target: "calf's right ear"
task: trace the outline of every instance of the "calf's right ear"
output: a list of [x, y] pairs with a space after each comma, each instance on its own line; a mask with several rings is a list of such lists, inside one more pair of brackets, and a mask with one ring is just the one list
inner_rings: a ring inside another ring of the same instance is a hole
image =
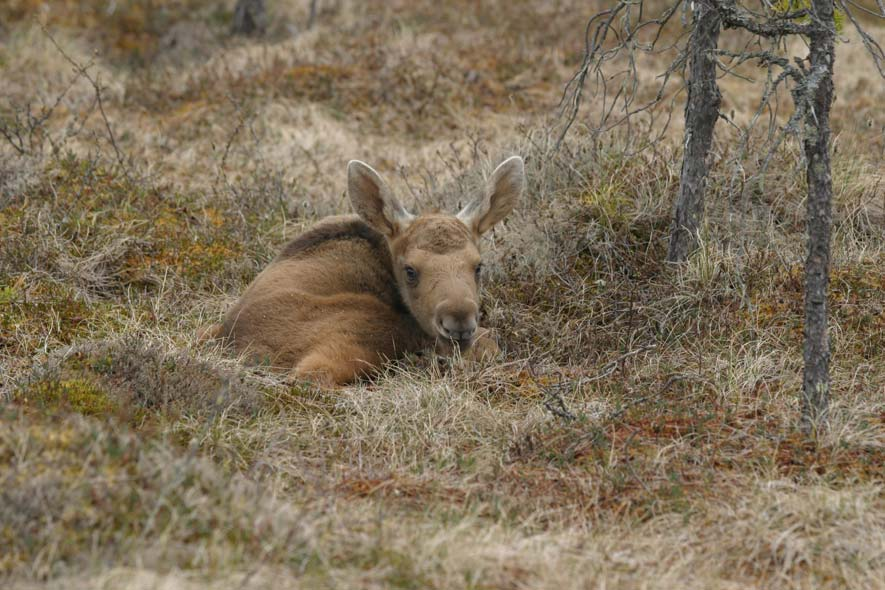
[[456, 216], [478, 235], [482, 235], [509, 214], [521, 197], [525, 184], [524, 161], [518, 156], [513, 156], [501, 163], [493, 172], [486, 191], [464, 207]]
[[388, 237], [392, 237], [403, 231], [414, 219], [414, 215], [408, 212], [395, 197], [387, 184], [373, 168], [359, 160], [353, 160], [348, 163], [347, 173], [348, 179], [348, 194], [355, 212], [367, 223], [375, 229]]

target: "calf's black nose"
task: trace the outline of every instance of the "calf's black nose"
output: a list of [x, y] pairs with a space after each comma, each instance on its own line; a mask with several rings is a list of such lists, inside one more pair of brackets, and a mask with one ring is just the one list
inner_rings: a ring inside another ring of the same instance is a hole
[[476, 332], [477, 324], [475, 305], [471, 305], [461, 309], [442, 309], [438, 310], [436, 325], [440, 334], [445, 338], [458, 341], [462, 343], [469, 343]]

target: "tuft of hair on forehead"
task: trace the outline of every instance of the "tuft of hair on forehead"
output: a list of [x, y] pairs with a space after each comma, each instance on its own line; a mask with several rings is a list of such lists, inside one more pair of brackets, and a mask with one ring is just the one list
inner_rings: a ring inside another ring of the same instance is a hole
[[411, 247], [437, 254], [444, 254], [462, 249], [473, 240], [470, 231], [461, 221], [454, 217], [444, 216], [423, 216], [416, 219], [409, 227], [404, 236]]

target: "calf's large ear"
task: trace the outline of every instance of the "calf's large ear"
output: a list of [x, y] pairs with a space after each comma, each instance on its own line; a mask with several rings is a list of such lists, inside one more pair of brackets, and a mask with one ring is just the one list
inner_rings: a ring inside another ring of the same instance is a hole
[[521, 157], [513, 156], [500, 164], [493, 173], [486, 191], [463, 208], [456, 216], [479, 236], [485, 233], [510, 213], [518, 201], [524, 189], [525, 182], [524, 163]]
[[400, 203], [393, 194], [389, 187], [372, 167], [358, 160], [353, 160], [348, 163], [347, 173], [348, 179], [348, 194], [355, 212], [372, 227], [386, 236], [392, 237], [403, 231], [411, 222], [415, 218]]

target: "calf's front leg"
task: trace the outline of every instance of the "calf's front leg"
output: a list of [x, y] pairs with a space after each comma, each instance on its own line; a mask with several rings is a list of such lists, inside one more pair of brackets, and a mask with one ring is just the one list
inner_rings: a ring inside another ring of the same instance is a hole
[[290, 373], [290, 378], [294, 380], [304, 380], [311, 381], [323, 387], [339, 387], [353, 383], [360, 378], [368, 375], [377, 369], [381, 363], [378, 353], [357, 344], [333, 341], [318, 347], [311, 351], [301, 359]]
[[496, 359], [500, 356], [501, 351], [497, 343], [496, 334], [495, 330], [488, 328], [479, 328], [477, 334], [471, 347], [465, 352], [464, 357], [475, 361], [484, 361]]

